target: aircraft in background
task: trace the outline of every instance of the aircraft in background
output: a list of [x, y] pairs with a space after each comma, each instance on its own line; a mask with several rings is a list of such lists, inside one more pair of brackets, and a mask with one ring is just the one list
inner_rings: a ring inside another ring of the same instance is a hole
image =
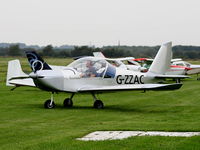
[[183, 59], [179, 59], [176, 61], [172, 62], [172, 65], [174, 65], [182, 67], [189, 68], [185, 74], [188, 75], [190, 75], [197, 74], [197, 80], [200, 80], [200, 78], [198, 78], [198, 75], [200, 72], [200, 65], [195, 65], [182, 60]]
[[[180, 58], [175, 58], [177, 59], [172, 59], [171, 62], [170, 68], [165, 74], [183, 75], [190, 75], [197, 74], [197, 80], [199, 80], [198, 75], [200, 72], [200, 65], [194, 65], [185, 61], [184, 61]], [[153, 61], [153, 59], [145, 58], [136, 58], [138, 59], [129, 60], [129, 63], [135, 65], [135, 62], [139, 63], [141, 65], [139, 66], [143, 66], [147, 71], [151, 65]]]
[[102, 52], [93, 52], [94, 57], [96, 57], [101, 58], [106, 60], [110, 63], [117, 67], [129, 70], [136, 71], [146, 72], [147, 69], [146, 68], [141, 66], [138, 62], [132, 60], [136, 59], [133, 57], [116, 58], [108, 58], [104, 56]]
[[125, 69], [116, 67], [111, 64], [103, 58], [95, 57], [86, 57], [76, 60], [67, 66], [61, 69], [50, 67], [36, 52], [32, 51], [25, 52], [26, 54], [32, 70], [33, 71], [29, 74], [22, 73], [22, 70], [20, 70], [20, 74], [15, 74], [15, 70], [7, 69], [12, 72], [10, 72], [7, 80], [10, 85], [13, 81], [25, 79], [30, 79], [34, 81], [35, 86], [43, 90], [51, 92], [51, 99], [45, 101], [44, 106], [46, 108], [54, 108], [55, 106], [54, 100], [53, 96], [55, 92], [64, 92], [71, 93], [70, 97], [65, 99], [63, 103], [65, 107], [72, 107], [73, 103], [72, 99], [75, 93], [91, 93], [93, 97], [94, 101], [94, 108], [103, 108], [104, 106], [103, 102], [96, 98], [95, 94], [101, 92], [119, 91], [132, 90], [173, 90], [178, 89], [183, 85], [180, 83], [167, 84], [164, 79], [169, 78], [178, 79], [182, 78], [186, 78], [188, 76], [174, 75], [165, 75], [166, 70], [170, 67], [171, 53], [171, 42], [161, 45], [161, 47], [147, 73], [143, 73], [136, 71], [132, 71]]
[[[171, 63], [170, 67], [165, 74], [168, 75], [187, 75], [187, 71], [190, 70], [192, 69], [190, 68], [185, 66], [181, 66], [173, 64], [174, 62], [179, 61], [181, 60], [179, 59], [171, 59]], [[150, 67], [153, 61], [153, 59], [147, 58], [138, 58], [136, 59], [130, 60], [129, 63], [135, 65], [135, 63], [136, 61], [139, 65], [144, 67], [146, 69], [142, 70], [144, 72], [148, 71], [148, 70]]]
[[[107, 58], [100, 52], [95, 52], [92, 54], [96, 57], [100, 57], [106, 59], [106, 60], [111, 62], [116, 66], [122, 68], [123, 68], [134, 71], [147, 72], [151, 65], [153, 61], [153, 59], [149, 58], [135, 58], [131, 57], [119, 58]], [[179, 58], [177, 59], [171, 59], [171, 63], [170, 68], [166, 71], [165, 75], [186, 75], [193, 74], [199, 72], [200, 72], [200, 65], [196, 65], [192, 67], [192, 65], [186, 62], [182, 61], [183, 60]]]

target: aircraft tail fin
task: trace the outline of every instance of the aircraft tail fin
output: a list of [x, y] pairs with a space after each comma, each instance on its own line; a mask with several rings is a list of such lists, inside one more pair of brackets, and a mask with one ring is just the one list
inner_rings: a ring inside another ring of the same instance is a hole
[[40, 56], [34, 51], [27, 51], [25, 52], [30, 65], [32, 70], [33, 71], [35, 72], [39, 70], [52, 70], [52, 68], [43, 60], [41, 56]]
[[8, 62], [7, 76], [6, 83], [7, 86], [13, 86], [13, 84], [10, 84], [9, 81], [11, 78], [16, 77], [21, 77], [28, 76], [27, 74], [22, 71], [21, 65], [19, 60], [17, 58], [16, 60], [12, 60]]
[[94, 57], [96, 57], [105, 58], [105, 57], [102, 52], [93, 52]]
[[154, 73], [157, 74], [165, 74], [166, 72], [170, 67], [172, 55], [172, 42], [168, 42], [168, 43], [163, 44], [160, 48], [151, 66], [150, 67], [148, 72]]

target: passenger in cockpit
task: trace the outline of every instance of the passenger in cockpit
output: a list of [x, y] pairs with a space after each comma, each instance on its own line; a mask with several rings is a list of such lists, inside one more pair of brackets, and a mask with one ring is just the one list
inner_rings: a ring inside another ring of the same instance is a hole
[[85, 78], [86, 77], [96, 77], [98, 74], [95, 67], [94, 66], [92, 61], [91, 60], [87, 60], [86, 65], [87, 68], [86, 71], [80, 76]]
[[83, 72], [82, 70], [82, 74], [80, 76], [84, 78], [91, 77], [103, 77], [106, 67], [106, 63], [101, 61], [94, 61], [88, 60], [83, 64], [85, 64], [85, 68]]

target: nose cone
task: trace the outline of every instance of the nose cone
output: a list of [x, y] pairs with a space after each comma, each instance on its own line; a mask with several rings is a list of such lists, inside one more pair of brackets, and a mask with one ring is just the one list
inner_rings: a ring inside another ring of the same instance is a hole
[[63, 78], [64, 80], [63, 76], [62, 72], [61, 72], [57, 70], [56, 71], [54, 70], [42, 70], [40, 71], [35, 72], [37, 73], [32, 73], [28, 75], [34, 80], [34, 81], [36, 85], [40, 88], [44, 90], [57, 91], [62, 91], [63, 87]]
[[37, 78], [37, 74], [33, 72], [32, 71], [29, 75], [29, 77], [33, 78], [33, 79]]

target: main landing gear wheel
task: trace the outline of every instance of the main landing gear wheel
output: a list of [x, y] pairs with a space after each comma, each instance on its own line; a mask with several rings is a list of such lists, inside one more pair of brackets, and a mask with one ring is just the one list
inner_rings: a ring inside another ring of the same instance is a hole
[[76, 93], [71, 93], [73, 94], [69, 97], [71, 98], [66, 98], [63, 103], [64, 107], [68, 107], [68, 108], [73, 106], [73, 102], [72, 99], [75, 94]]
[[51, 109], [55, 107], [55, 103], [54, 102], [50, 100], [46, 100], [44, 104], [44, 107], [48, 109]]
[[64, 107], [72, 107], [73, 106], [73, 102], [70, 98], [66, 98], [63, 103]]
[[95, 100], [94, 104], [94, 108], [101, 109], [105, 108], [104, 107], [104, 105], [102, 101], [100, 100]]
[[96, 97], [94, 92], [91, 92], [92, 96], [93, 96], [94, 102], [93, 107], [99, 109], [103, 109], [104, 107], [104, 105], [102, 101], [97, 99], [97, 97]]
[[197, 72], [197, 80], [200, 80], [199, 75]]

